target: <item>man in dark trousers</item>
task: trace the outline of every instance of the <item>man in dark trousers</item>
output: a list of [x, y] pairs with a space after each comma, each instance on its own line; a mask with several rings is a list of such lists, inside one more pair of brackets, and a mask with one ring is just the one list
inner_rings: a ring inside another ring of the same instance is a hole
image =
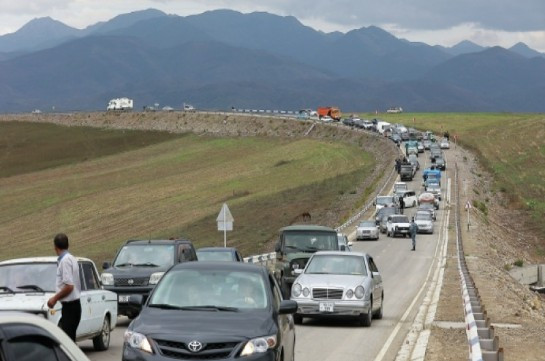
[[412, 241], [412, 251], [415, 251], [416, 243], [416, 235], [418, 231], [418, 227], [415, 221], [413, 216], [410, 224], [409, 231]]
[[75, 257], [68, 252], [69, 245], [67, 235], [60, 233], [54, 237], [54, 248], [58, 258], [57, 262], [56, 283], [56, 294], [48, 300], [47, 304], [49, 308], [53, 308], [57, 302], [61, 301], [62, 309], [62, 315], [58, 326], [74, 341], [76, 341], [76, 331], [80, 322], [82, 309], [81, 308], [80, 298], [81, 288], [78, 263]]
[[404, 196], [400, 196], [399, 198], [399, 202], [400, 214], [404, 214], [405, 203], [403, 197]]

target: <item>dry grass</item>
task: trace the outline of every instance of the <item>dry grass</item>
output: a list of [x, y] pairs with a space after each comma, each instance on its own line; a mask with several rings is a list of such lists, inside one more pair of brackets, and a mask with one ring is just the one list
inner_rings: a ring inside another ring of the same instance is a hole
[[341, 143], [306, 139], [294, 140], [263, 138], [218, 138], [205, 136], [185, 135], [178, 138], [142, 148], [85, 161], [0, 179], [0, 239], [3, 259], [24, 256], [51, 254], [51, 236], [60, 231], [66, 232], [72, 240], [74, 253], [92, 258], [98, 262], [112, 257], [115, 251], [124, 240], [131, 238], [164, 237], [186, 235], [193, 238], [197, 246], [221, 244], [221, 234], [216, 230], [215, 217], [222, 203], [227, 200], [235, 218], [235, 232], [229, 235], [232, 245], [240, 247], [245, 254], [264, 250], [278, 228], [288, 223], [304, 211], [328, 209], [338, 197], [340, 191], [346, 191], [370, 174], [375, 164], [371, 156], [358, 148]]

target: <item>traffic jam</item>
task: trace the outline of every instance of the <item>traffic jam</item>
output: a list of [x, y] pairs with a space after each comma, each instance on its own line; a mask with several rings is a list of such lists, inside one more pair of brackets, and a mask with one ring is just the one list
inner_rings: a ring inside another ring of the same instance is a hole
[[[272, 264], [248, 264], [236, 248], [210, 247], [196, 249], [190, 240], [182, 239], [157, 240], [129, 240], [122, 244], [110, 262], [104, 262], [101, 274], [92, 260], [74, 256], [79, 275], [79, 298], [81, 305], [81, 318], [75, 334], [75, 341], [91, 340], [95, 352], [108, 350], [113, 332], [121, 315], [131, 320], [123, 336], [122, 360], [226, 360], [242, 358], [250, 360], [295, 360], [295, 327], [311, 319], [333, 317], [364, 327], [372, 327], [373, 320], [383, 318], [385, 293], [382, 276], [372, 254], [354, 251], [348, 236], [329, 227], [304, 223], [287, 226], [279, 230], [274, 250], [276, 256]], [[400, 149], [400, 156], [394, 165], [400, 180], [394, 184], [391, 194], [377, 196], [373, 201], [374, 215], [357, 223], [354, 241], [380, 241], [385, 237], [412, 238], [412, 251], [416, 250], [415, 238], [417, 233], [433, 234], [438, 211], [442, 208], [441, 175], [447, 166], [444, 153], [450, 147], [447, 133], [440, 141], [432, 132], [421, 132], [398, 125], [386, 126], [375, 119], [367, 130], [378, 132], [395, 142]], [[58, 359], [88, 360], [75, 343], [59, 331], [65, 303], [57, 302], [48, 307], [58, 290], [54, 281], [68, 245], [59, 249], [59, 257], [42, 257], [7, 260], [0, 263], [0, 310], [24, 312], [40, 316], [33, 326], [46, 327], [63, 345], [52, 344]], [[417, 172], [422, 172], [423, 184], [417, 184], [413, 180]], [[46, 359], [43, 352], [32, 359]]]

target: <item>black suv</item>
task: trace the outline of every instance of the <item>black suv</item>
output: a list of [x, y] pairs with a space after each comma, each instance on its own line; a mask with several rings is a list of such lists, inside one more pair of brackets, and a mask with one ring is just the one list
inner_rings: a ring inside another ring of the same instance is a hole
[[112, 264], [105, 262], [103, 266], [104, 271], [101, 276], [104, 288], [118, 294], [118, 314], [134, 318], [141, 312], [139, 308], [129, 305], [129, 295], [142, 295], [145, 300], [166, 271], [174, 265], [179, 263], [198, 260], [192, 241], [184, 240], [128, 240], [119, 250]]

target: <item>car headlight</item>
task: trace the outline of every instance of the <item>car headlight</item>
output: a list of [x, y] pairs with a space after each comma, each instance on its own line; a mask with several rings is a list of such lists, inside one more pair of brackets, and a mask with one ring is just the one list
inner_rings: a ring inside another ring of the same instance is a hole
[[272, 348], [276, 347], [277, 343], [277, 338], [275, 334], [271, 336], [261, 337], [253, 339], [247, 342], [242, 351], [240, 356], [248, 356], [253, 355], [257, 353], [263, 353]]
[[360, 285], [361, 286], [357, 286], [355, 290], [355, 294], [356, 298], [361, 299], [363, 299], [365, 292], [364, 287]]
[[151, 345], [149, 341], [145, 335], [135, 332], [127, 330], [124, 335], [124, 340], [128, 345], [129, 347], [143, 351], [152, 354], [153, 352]]
[[308, 297], [310, 295], [310, 291], [309, 289], [305, 287], [303, 290], [303, 295], [304, 297]]
[[158, 283], [164, 274], [166, 272], [157, 272], [150, 275], [149, 283], [150, 285], [154, 285]]
[[110, 286], [114, 285], [114, 278], [112, 274], [110, 273], [102, 273], [101, 276], [101, 280], [102, 284], [106, 286]]
[[295, 297], [299, 297], [301, 295], [302, 291], [302, 287], [299, 283], [295, 283], [292, 288], [292, 295]]
[[352, 298], [354, 295], [354, 291], [350, 289], [348, 289], [345, 294], [346, 298]]

